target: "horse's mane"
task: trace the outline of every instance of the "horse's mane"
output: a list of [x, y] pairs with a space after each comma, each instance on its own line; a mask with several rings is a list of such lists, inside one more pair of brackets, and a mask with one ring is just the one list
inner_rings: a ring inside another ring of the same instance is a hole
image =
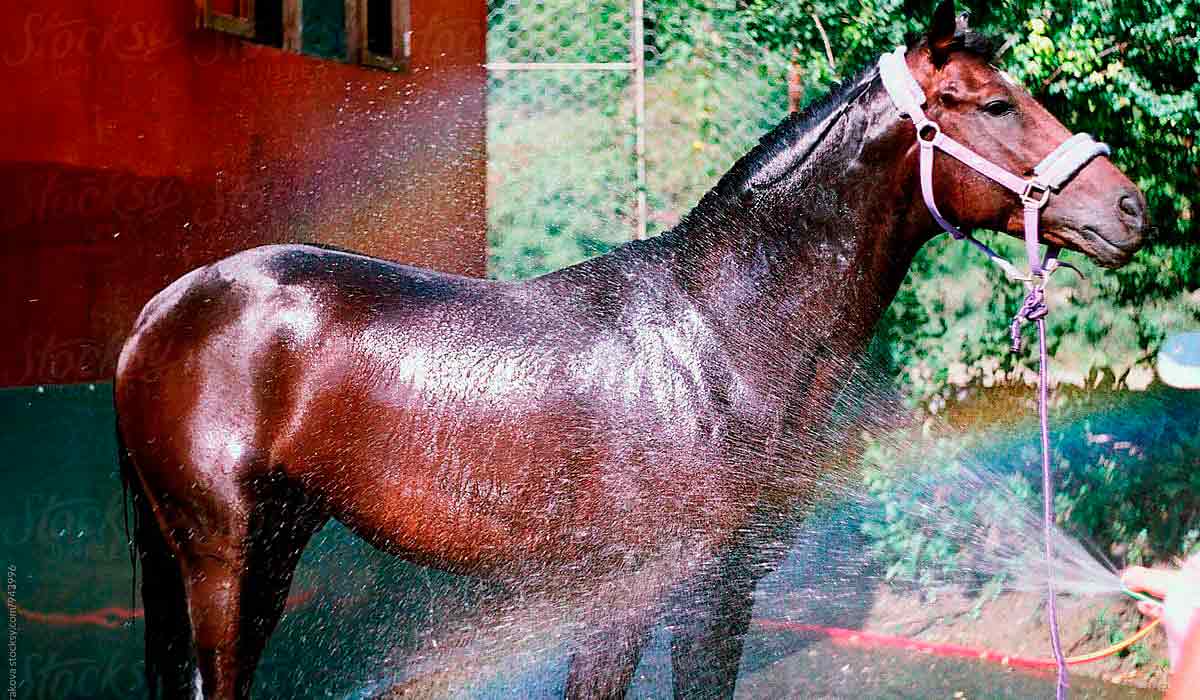
[[[813, 101], [798, 112], [788, 114], [777, 126], [760, 138], [756, 146], [736, 161], [732, 167], [700, 201], [692, 213], [704, 212], [729, 196], [739, 196], [771, 174], [764, 172], [773, 165], [778, 166], [779, 157], [796, 146], [812, 129], [818, 127], [835, 111], [857, 96], [870, 85], [863, 84], [873, 79], [876, 63], [871, 62], [851, 78], [833, 85], [829, 92]], [[962, 29], [955, 37], [949, 50], [966, 52], [990, 61], [994, 54], [994, 41], [988, 36], [974, 31]], [[923, 47], [927, 41], [923, 35], [911, 35], [906, 42], [909, 49]], [[782, 172], [768, 180], [778, 180]], [[799, 163], [790, 163], [791, 168]]]
[[695, 209], [699, 211], [729, 196], [738, 196], [747, 190], [753, 182], [762, 178], [767, 168], [779, 161], [781, 155], [791, 149], [812, 130], [849, 100], [868, 72], [875, 70], [873, 65], [857, 73], [853, 78], [833, 85], [829, 92], [813, 101], [798, 112], [789, 113], [779, 124], [760, 138], [756, 146], [736, 161], [711, 190], [705, 194]]

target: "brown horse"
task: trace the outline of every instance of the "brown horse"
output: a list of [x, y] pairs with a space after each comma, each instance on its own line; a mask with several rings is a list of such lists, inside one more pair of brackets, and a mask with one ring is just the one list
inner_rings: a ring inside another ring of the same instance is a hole
[[[415, 562], [461, 573], [576, 583], [656, 564], [660, 583], [633, 600], [602, 601], [623, 614], [588, 619], [596, 636], [573, 650], [567, 684], [569, 697], [622, 696], [651, 627], [669, 616], [676, 694], [687, 697], [732, 695], [756, 582], [779, 560], [781, 534], [811, 498], [815, 482], [847, 445], [830, 426], [830, 407], [917, 251], [936, 231], [917, 185], [917, 148], [912, 123], [901, 119], [875, 73], [869, 71], [805, 114], [787, 119], [741, 160], [673, 231], [537, 279], [512, 284], [464, 278], [303, 244], [256, 248], [188, 273], [148, 302], [121, 354], [115, 387], [125, 480], [135, 495], [135, 538], [143, 568], [148, 676], [170, 696], [246, 697], [264, 644], [278, 622], [298, 557], [313, 533], [334, 517], [375, 545]], [[1030, 94], [992, 67], [982, 39], [965, 29], [947, 1], [905, 59], [942, 131], [1012, 172], [1025, 173], [1069, 134]], [[1113, 267], [1126, 263], [1142, 241], [1144, 200], [1130, 181], [1104, 158], [1092, 161], [1042, 212], [1043, 238]], [[1022, 233], [1017, 197], [948, 157], [939, 154], [934, 186], [942, 213], [960, 225]]]

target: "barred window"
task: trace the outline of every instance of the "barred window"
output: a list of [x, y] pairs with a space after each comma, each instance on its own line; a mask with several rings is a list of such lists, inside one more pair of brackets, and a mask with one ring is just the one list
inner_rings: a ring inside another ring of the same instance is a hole
[[410, 0], [200, 0], [200, 24], [204, 27], [289, 51], [390, 70], [406, 68], [411, 52]]

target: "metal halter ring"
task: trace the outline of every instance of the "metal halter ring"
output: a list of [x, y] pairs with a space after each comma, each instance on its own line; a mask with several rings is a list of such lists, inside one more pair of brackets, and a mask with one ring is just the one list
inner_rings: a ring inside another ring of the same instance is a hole
[[[923, 123], [916, 126], [917, 139], [924, 144], [932, 144], [938, 137], [941, 133], [940, 125], [933, 121], [928, 120]], [[923, 137], [926, 132], [930, 134], [928, 138]]]
[[1051, 193], [1051, 187], [1042, 184], [1033, 179], [1026, 182], [1024, 190], [1020, 195], [1020, 199], [1026, 207], [1032, 206], [1038, 209], [1044, 207], [1048, 200]]

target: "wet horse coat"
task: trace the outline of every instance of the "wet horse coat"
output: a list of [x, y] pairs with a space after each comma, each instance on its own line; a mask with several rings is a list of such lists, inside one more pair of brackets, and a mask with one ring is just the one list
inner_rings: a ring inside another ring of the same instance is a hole
[[[789, 118], [732, 169], [675, 230], [535, 280], [508, 283], [462, 278], [334, 250], [294, 244], [253, 249], [194, 271], [156, 296], [141, 314], [120, 358], [115, 388], [125, 476], [135, 493], [147, 623], [147, 671], [169, 695], [246, 696], [263, 646], [279, 618], [296, 561], [312, 534], [332, 516], [383, 549], [416, 562], [461, 573], [552, 582], [588, 580], [654, 568], [660, 584], [638, 601], [602, 601], [631, 611], [592, 619], [598, 637], [574, 651], [566, 692], [573, 697], [620, 696], [628, 685], [648, 631], [664, 614], [672, 617], [674, 678], [678, 695], [732, 694], [755, 584], [779, 557], [786, 529], [812, 495], [815, 481], [847, 448], [828, 419], [847, 375], [933, 225], [916, 191], [913, 127], [901, 121], [875, 75], [865, 75], [804, 116]], [[907, 58], [946, 132], [1018, 173], [1045, 156], [1067, 131], [1025, 93], [1001, 78], [942, 7], [927, 40]], [[1141, 196], [1110, 163], [1098, 159], [1044, 211], [1045, 237], [1113, 266], [1127, 260], [1141, 239]], [[939, 167], [939, 204], [960, 224], [1019, 231], [1019, 207], [1002, 191], [951, 163]], [[999, 94], [1014, 104], [1021, 116], [1002, 124], [979, 106]], [[1001, 141], [998, 128], [1020, 136]]]

